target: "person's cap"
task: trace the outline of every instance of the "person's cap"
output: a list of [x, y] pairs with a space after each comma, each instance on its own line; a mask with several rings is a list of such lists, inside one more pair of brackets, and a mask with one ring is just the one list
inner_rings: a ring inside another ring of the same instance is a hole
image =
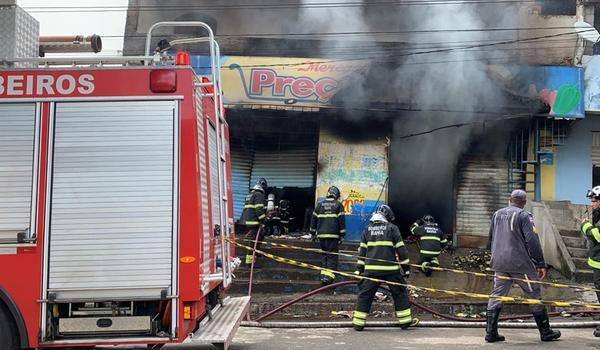
[[527, 199], [527, 195], [525, 191], [519, 189], [517, 190], [512, 191], [510, 198], [513, 199], [520, 201], [526, 201]]

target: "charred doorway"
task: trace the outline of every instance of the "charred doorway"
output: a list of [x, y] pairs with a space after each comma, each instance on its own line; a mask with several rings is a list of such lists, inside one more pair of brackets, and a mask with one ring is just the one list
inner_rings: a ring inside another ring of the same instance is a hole
[[315, 182], [319, 133], [318, 118], [312, 113], [305, 113], [286, 111], [254, 110], [230, 109], [227, 114], [231, 132], [232, 175], [234, 202], [234, 217], [236, 221], [240, 218], [246, 195], [259, 178], [266, 178], [268, 185], [267, 194], [275, 194], [275, 204], [284, 199], [290, 201], [293, 218], [290, 224], [290, 232], [304, 231], [309, 223], [305, 217], [310, 218], [314, 204]]

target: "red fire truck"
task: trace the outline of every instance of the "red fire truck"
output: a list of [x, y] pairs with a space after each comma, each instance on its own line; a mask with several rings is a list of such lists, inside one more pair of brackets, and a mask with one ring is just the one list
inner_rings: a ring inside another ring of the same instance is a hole
[[[154, 25], [148, 34], [145, 57], [5, 59], [0, 74], [0, 349], [140, 344], [156, 349], [165, 344], [190, 342], [213, 343], [226, 348], [248, 307], [249, 298], [226, 298], [223, 293], [231, 283], [234, 264], [231, 178], [228, 130], [222, 106], [217, 45], [208, 26], [199, 22], [165, 22]], [[210, 53], [210, 76], [197, 76], [189, 65], [189, 55], [178, 53], [174, 65], [165, 54], [150, 55], [151, 34], [158, 26], [199, 26], [205, 29]], [[24, 64], [34, 68], [14, 68]]]

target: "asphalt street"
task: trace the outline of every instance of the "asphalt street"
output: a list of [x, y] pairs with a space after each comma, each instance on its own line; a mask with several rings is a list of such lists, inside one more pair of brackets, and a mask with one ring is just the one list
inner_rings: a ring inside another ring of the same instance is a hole
[[[276, 350], [311, 349], [318, 350], [322, 349], [333, 350], [366, 349], [370, 350], [383, 349], [458, 349], [462, 350], [483, 348], [492, 349], [600, 349], [600, 338], [594, 338], [592, 334], [593, 329], [562, 329], [563, 336], [561, 340], [550, 343], [543, 343], [539, 341], [539, 334], [536, 329], [501, 329], [501, 333], [507, 337], [507, 341], [502, 343], [487, 344], [484, 340], [484, 329], [430, 328], [416, 328], [406, 331], [395, 328], [371, 328], [359, 333], [349, 328], [335, 329], [270, 329], [241, 327], [238, 331], [230, 350]], [[180, 349], [215, 350], [211, 345], [199, 346], [180, 345], [164, 347], [173, 350]]]

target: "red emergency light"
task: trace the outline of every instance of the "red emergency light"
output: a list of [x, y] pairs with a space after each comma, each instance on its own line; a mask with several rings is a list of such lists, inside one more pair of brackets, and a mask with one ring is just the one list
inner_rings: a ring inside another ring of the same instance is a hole
[[190, 57], [189, 53], [185, 52], [177, 52], [175, 61], [176, 65], [190, 65]]

